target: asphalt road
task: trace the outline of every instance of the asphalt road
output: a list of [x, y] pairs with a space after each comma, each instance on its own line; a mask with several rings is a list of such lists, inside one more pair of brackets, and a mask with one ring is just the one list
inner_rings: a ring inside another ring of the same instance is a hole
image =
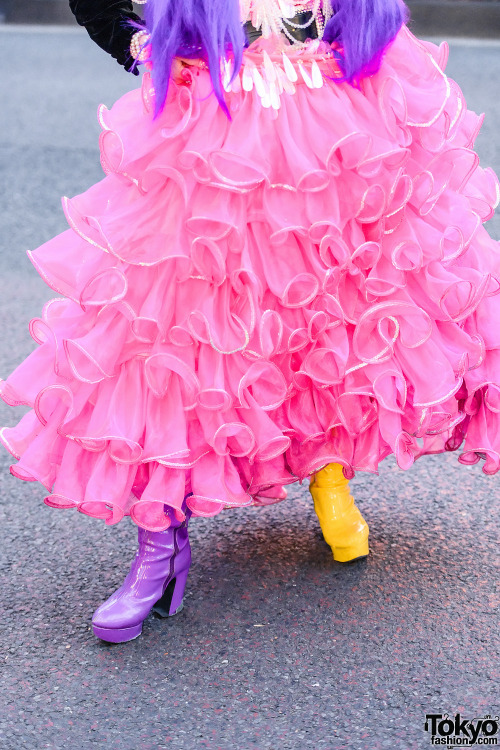
[[[55, 748], [123, 750], [185, 749], [332, 750], [413, 750], [432, 747], [424, 729], [425, 713], [461, 713], [463, 719], [499, 713], [499, 478], [486, 478], [479, 469], [459, 466], [454, 455], [424, 459], [404, 474], [389, 459], [379, 477], [359, 476], [353, 484], [359, 504], [371, 526], [372, 552], [367, 561], [345, 566], [334, 563], [320, 534], [306, 487], [295, 486], [287, 502], [264, 510], [246, 509], [192, 522], [193, 562], [184, 612], [169, 621], [149, 618], [140, 639], [114, 648], [97, 641], [89, 628], [92, 611], [122, 580], [135, 549], [135, 530], [130, 522], [111, 528], [75, 512], [48, 510], [41, 502], [42, 488], [15, 480], [8, 474], [9, 456], [0, 453], [0, 526], [3, 532], [0, 554], [0, 748], [7, 750]], [[24, 254], [66, 227], [58, 198], [80, 192], [100, 178], [95, 111], [100, 100], [109, 104], [136, 82], [76, 30], [1, 30], [2, 61], [0, 121], [0, 166], [2, 177], [0, 279], [0, 372], [4, 377], [32, 348], [26, 325], [52, 293], [43, 285]], [[455, 41], [448, 72], [461, 83], [471, 108], [489, 115], [477, 145], [483, 161], [500, 170], [500, 98], [494, 95], [500, 76], [499, 44]], [[19, 415], [1, 405], [0, 424], [15, 424]], [[499, 216], [490, 225], [493, 235], [500, 237]]]

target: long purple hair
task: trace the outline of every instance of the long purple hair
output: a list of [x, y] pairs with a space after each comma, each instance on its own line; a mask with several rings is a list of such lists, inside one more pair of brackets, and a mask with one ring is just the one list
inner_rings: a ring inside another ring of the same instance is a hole
[[[148, 0], [145, 16], [146, 25], [151, 34], [153, 77], [156, 94], [156, 114], [162, 110], [167, 96], [171, 68], [174, 56], [203, 59], [208, 63], [215, 94], [227, 114], [221, 79], [220, 61], [222, 57], [232, 56], [234, 76], [240, 69], [246, 38], [242, 27], [238, 0]], [[378, 69], [383, 53], [407, 18], [407, 9], [402, 0], [330, 0], [334, 13], [325, 30], [325, 40], [339, 44], [338, 58], [344, 79], [355, 85], [363, 75], [369, 75]]]
[[337, 58], [343, 73], [343, 79], [356, 85], [362, 77], [376, 72], [379, 68], [384, 51], [393, 40], [404, 22], [408, 20], [409, 14], [408, 9], [402, 0], [330, 0], [334, 14], [326, 26], [323, 39], [329, 43], [336, 42], [341, 46]]
[[172, 63], [175, 56], [204, 59], [208, 63], [215, 93], [223, 109], [227, 112], [222, 89], [220, 62], [221, 58], [232, 53], [235, 76], [240, 68], [245, 41], [245, 35], [242, 27], [238, 0], [149, 0], [145, 9], [145, 22], [151, 36], [153, 75], [156, 97], [156, 114], [163, 108], [167, 94]]

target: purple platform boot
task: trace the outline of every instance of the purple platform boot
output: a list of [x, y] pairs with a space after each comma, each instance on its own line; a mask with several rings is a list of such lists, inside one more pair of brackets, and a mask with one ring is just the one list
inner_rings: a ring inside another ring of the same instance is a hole
[[171, 527], [165, 531], [153, 532], [138, 528], [139, 547], [129, 573], [120, 588], [116, 591], [95, 611], [92, 620], [94, 634], [102, 640], [113, 643], [122, 643], [133, 639], [141, 635], [143, 622], [152, 610], [163, 617], [173, 616], [182, 609], [184, 592], [191, 561], [191, 552], [188, 534], [188, 512], [185, 520], [181, 523], [174, 519]]

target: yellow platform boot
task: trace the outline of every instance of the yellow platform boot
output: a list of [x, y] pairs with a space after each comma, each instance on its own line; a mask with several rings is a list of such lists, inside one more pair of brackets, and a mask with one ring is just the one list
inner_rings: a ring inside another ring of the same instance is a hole
[[369, 552], [368, 538], [369, 534], [369, 528], [356, 505], [349, 489], [349, 482], [344, 476], [341, 464], [329, 464], [311, 477], [310, 489], [314, 502], [315, 509], [325, 539], [332, 549], [334, 560], [341, 562], [347, 562], [367, 556]]

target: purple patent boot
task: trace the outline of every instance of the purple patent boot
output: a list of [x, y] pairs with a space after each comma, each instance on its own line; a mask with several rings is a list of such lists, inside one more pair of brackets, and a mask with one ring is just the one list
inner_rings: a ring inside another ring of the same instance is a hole
[[153, 532], [138, 528], [139, 547], [129, 573], [120, 588], [116, 591], [95, 611], [92, 620], [94, 635], [107, 642], [120, 643], [134, 639], [141, 634], [143, 622], [152, 610], [162, 617], [168, 617], [176, 614], [182, 609], [184, 592], [191, 561], [191, 552], [188, 534], [188, 512], [185, 520], [181, 523], [174, 519], [171, 527], [161, 532]]

